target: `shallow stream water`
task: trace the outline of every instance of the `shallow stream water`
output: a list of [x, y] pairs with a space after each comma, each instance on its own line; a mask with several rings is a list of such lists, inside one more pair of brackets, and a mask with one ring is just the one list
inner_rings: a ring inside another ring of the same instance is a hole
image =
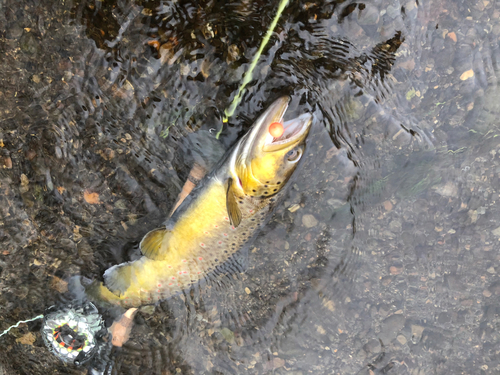
[[[195, 159], [211, 159], [211, 149], [196, 149], [192, 140], [202, 131], [216, 132], [223, 126], [220, 141], [227, 150], [276, 97], [291, 95], [290, 117], [309, 111], [316, 117], [302, 165], [291, 182], [285, 199], [249, 249], [244, 272], [233, 273], [154, 306], [144, 306], [136, 316], [130, 341], [103, 359], [109, 374], [500, 374], [500, 207], [500, 96], [498, 90], [500, 67], [500, 6], [496, 1], [398, 0], [360, 2], [344, 1], [289, 2], [233, 116], [223, 125], [222, 112], [229, 106], [279, 6], [275, 1], [82, 1], [0, 0], [0, 331], [66, 300], [67, 281], [75, 275], [101, 280], [104, 269], [130, 259], [143, 235], [158, 226], [168, 215]], [[87, 374], [93, 363], [78, 367], [61, 362], [43, 345], [40, 320], [18, 326], [0, 338], [0, 374]]]

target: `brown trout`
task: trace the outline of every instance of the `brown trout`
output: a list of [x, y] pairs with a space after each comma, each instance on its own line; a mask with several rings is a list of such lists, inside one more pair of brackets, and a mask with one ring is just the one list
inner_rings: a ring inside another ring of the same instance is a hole
[[149, 232], [141, 241], [140, 248], [143, 255], [140, 259], [110, 267], [104, 274], [104, 282], [95, 282], [86, 288], [87, 294], [95, 302], [108, 303], [128, 308], [155, 303], [175, 295], [199, 282], [225, 262], [248, 243], [267, 219], [285, 185], [295, 170], [304, 152], [305, 142], [312, 123], [312, 116], [307, 113], [283, 123], [284, 132], [278, 139], [269, 134], [269, 126], [276, 121], [281, 123], [289, 103], [289, 97], [282, 97], [274, 102], [257, 120], [252, 127], [221, 160], [216, 168], [204, 178], [166, 222], [164, 227]]

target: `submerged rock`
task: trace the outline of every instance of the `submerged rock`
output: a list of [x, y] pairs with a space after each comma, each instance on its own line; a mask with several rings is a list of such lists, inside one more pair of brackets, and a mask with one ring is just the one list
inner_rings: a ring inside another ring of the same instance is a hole
[[20, 47], [23, 52], [28, 54], [30, 55], [34, 55], [38, 53], [40, 48], [39, 43], [35, 36], [32, 33], [28, 32], [22, 35], [19, 42]]

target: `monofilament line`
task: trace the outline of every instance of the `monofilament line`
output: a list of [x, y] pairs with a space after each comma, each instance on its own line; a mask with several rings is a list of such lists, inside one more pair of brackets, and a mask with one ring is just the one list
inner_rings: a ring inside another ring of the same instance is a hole
[[34, 321], [38, 319], [40, 319], [44, 317], [44, 315], [39, 315], [31, 319], [18, 321], [16, 324], [11, 326], [7, 329], [3, 331], [4, 332], [0, 334], [0, 337], [4, 335], [9, 332], [12, 328], [15, 328], [19, 326], [19, 324]]
[[[246, 86], [250, 82], [252, 78], [252, 73], [256, 66], [258, 61], [274, 30], [280, 17], [288, 2], [288, 0], [281, 0], [276, 14], [263, 39], [259, 49], [254, 57], [252, 62], [248, 71], [243, 78], [242, 82], [240, 86], [237, 94], [234, 98], [230, 105], [224, 112], [223, 123], [227, 123], [229, 118], [233, 115], [236, 108], [241, 101], [241, 97]], [[216, 136], [218, 140], [223, 129], [222, 125]]]

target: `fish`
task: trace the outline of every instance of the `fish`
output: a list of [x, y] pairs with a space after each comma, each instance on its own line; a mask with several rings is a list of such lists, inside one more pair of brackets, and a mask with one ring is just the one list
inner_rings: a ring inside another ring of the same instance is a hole
[[[162, 227], [153, 230], [146, 234], [139, 245], [142, 255], [139, 259], [113, 266], [105, 271], [103, 277], [104, 281], [93, 281], [86, 289], [86, 293], [93, 302], [130, 308], [156, 303], [174, 296], [204, 280], [220, 266], [225, 264], [240, 251], [248, 246], [267, 221], [284, 192], [288, 182], [296, 170], [305, 152], [306, 140], [313, 122], [313, 116], [309, 113], [304, 113], [293, 119], [282, 122], [291, 97], [281, 97], [275, 101], [258, 118], [247, 133], [226, 153], [212, 171], [205, 176]], [[269, 126], [275, 122], [282, 123], [284, 130], [280, 137], [276, 138], [269, 133]]]

